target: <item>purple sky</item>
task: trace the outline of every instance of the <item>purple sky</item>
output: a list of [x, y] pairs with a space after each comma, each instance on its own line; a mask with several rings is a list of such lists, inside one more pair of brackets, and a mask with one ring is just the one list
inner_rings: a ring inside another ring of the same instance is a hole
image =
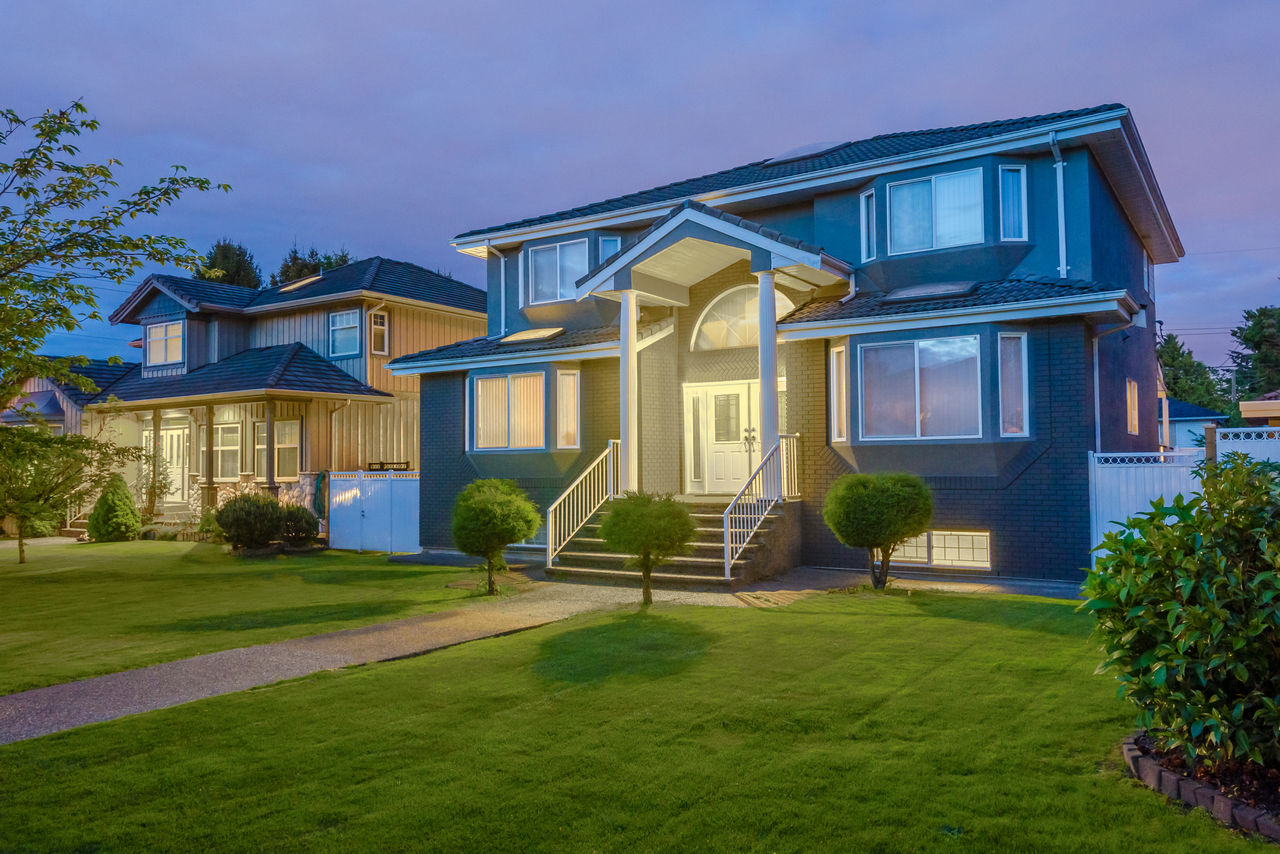
[[[1130, 105], [1188, 254], [1181, 262], [1156, 268], [1159, 316], [1211, 365], [1222, 364], [1231, 345], [1226, 332], [1244, 308], [1280, 302], [1280, 174], [1274, 157], [1280, 134], [1280, 3], [1001, 2], [955, 4], [949, 13], [937, 2], [732, 2], [558, 3], [225, 2], [197, 9], [170, 2], [87, 3], [3, 1], [0, 14], [8, 31], [0, 63], [0, 103], [29, 115], [80, 97], [103, 124], [86, 151], [123, 160], [122, 187], [156, 178], [173, 162], [235, 189], [233, 193], [188, 198], [147, 228], [182, 235], [201, 250], [224, 234], [248, 246], [267, 275], [293, 242], [415, 261], [480, 285], [483, 262], [455, 253], [447, 241], [459, 232], [735, 166], [811, 142], [1035, 114], [1117, 101]], [[77, 335], [51, 338], [49, 352], [137, 355], [122, 345], [137, 330], [94, 323]], [[103, 315], [120, 303], [128, 288], [101, 288]]]

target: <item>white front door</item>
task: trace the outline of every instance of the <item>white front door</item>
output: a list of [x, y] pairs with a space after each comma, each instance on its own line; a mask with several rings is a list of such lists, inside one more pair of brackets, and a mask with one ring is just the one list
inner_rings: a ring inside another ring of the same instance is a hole
[[[187, 499], [187, 490], [189, 427], [161, 427], [161, 453], [167, 467], [170, 484], [170, 492], [161, 499], [168, 502], [181, 502]], [[153, 447], [150, 430], [143, 430], [143, 447], [149, 450]]]
[[741, 490], [760, 458], [759, 435], [759, 380], [749, 380], [724, 383], [684, 384], [685, 433], [685, 492], [692, 494], [735, 494]]

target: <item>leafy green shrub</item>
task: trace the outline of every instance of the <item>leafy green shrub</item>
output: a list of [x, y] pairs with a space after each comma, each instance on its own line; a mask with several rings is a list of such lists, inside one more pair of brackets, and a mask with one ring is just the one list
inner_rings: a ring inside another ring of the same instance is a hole
[[[887, 583], [891, 556], [895, 548], [904, 541], [925, 532], [931, 522], [933, 513], [932, 498], [927, 486], [921, 478], [911, 474], [899, 473], [895, 474], [850, 474], [838, 478], [829, 490], [823, 505], [823, 520], [844, 546], [869, 549], [869, 562], [872, 584], [877, 589], [883, 589]], [[876, 552], [880, 555], [880, 567], [876, 567]]]
[[60, 518], [56, 512], [51, 512], [46, 516], [29, 518], [21, 522], [23, 538], [36, 538], [54, 536], [61, 531]]
[[642, 575], [642, 605], [652, 605], [651, 573], [654, 566], [662, 564], [674, 555], [686, 553], [696, 533], [696, 526], [686, 506], [670, 496], [629, 491], [622, 497], [611, 502], [600, 529], [601, 536], [610, 550], [635, 556], [628, 563], [639, 568]]
[[254, 549], [264, 547], [280, 536], [283, 519], [282, 507], [274, 497], [261, 493], [249, 493], [232, 498], [217, 511], [216, 520], [228, 542], [234, 547]]
[[307, 508], [300, 505], [284, 505], [282, 509], [282, 522], [281, 535], [285, 542], [294, 545], [302, 545], [311, 543], [319, 534], [319, 523], [316, 515]]
[[87, 532], [89, 537], [98, 542], [114, 542], [134, 540], [139, 537], [141, 530], [141, 516], [127, 484], [121, 475], [115, 474], [109, 479], [88, 518]]
[[199, 523], [196, 529], [198, 533], [207, 534], [210, 542], [218, 543], [225, 541], [225, 533], [217, 521], [216, 510], [206, 508], [202, 513]]
[[497, 593], [494, 573], [505, 568], [503, 553], [508, 545], [531, 537], [537, 532], [541, 519], [536, 507], [524, 492], [512, 480], [492, 479], [480, 479], [469, 484], [459, 496], [455, 504], [452, 522], [452, 533], [456, 547], [464, 553], [484, 558], [488, 577], [488, 594]]
[[1084, 588], [1089, 598], [1081, 607], [1094, 612], [1107, 657], [1097, 670], [1116, 674], [1122, 695], [1139, 707], [1139, 720], [1162, 750], [1182, 749], [1190, 759], [1211, 764], [1244, 759], [1280, 768], [1280, 669], [1277, 665], [1280, 633], [1280, 475], [1240, 454], [1229, 454], [1221, 464], [1205, 468], [1199, 495], [1154, 502], [1151, 510], [1128, 520], [1122, 529], [1106, 534]]

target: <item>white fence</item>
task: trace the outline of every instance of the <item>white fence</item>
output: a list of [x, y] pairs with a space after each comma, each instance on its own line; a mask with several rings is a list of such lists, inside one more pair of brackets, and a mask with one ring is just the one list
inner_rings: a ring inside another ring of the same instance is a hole
[[1280, 461], [1280, 427], [1252, 427], [1248, 428], [1226, 428], [1218, 429], [1216, 435], [1216, 455], [1219, 460], [1228, 453], [1237, 452], [1246, 454], [1257, 460]]
[[1091, 545], [1098, 545], [1106, 532], [1120, 527], [1118, 523], [1150, 509], [1151, 502], [1160, 497], [1168, 501], [1179, 494], [1189, 497], [1201, 488], [1193, 470], [1204, 459], [1201, 450], [1139, 454], [1111, 453], [1090, 453]]
[[419, 552], [419, 472], [332, 472], [329, 481], [329, 544], [331, 548], [365, 551], [396, 552]]

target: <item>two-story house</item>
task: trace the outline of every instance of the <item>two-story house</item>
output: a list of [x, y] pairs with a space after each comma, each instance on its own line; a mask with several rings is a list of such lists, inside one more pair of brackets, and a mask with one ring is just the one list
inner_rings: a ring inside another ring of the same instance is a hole
[[602, 496], [633, 488], [679, 494], [698, 504], [703, 543], [668, 571], [739, 577], [762, 515], [781, 496], [797, 522], [785, 539], [791, 559], [815, 566], [860, 567], [867, 555], [841, 546], [821, 522], [821, 505], [832, 480], [847, 472], [915, 471], [931, 486], [936, 510], [931, 531], [901, 547], [894, 559], [909, 567], [1073, 579], [1089, 561], [1088, 451], [1150, 451], [1158, 448], [1152, 265], [1177, 261], [1183, 250], [1129, 110], [1116, 104], [1041, 116], [876, 137], [796, 152], [605, 201], [463, 233], [452, 241], [459, 251], [487, 260], [489, 335], [391, 360], [393, 374], [420, 377], [424, 425], [421, 531], [423, 548], [448, 547], [450, 506], [459, 489], [476, 476], [514, 477], [549, 513], [547, 561], [564, 570], [603, 563], [591, 518]]
[[[141, 363], [88, 366], [100, 391], [73, 401], [74, 430], [104, 428], [115, 441], [156, 448], [167, 467], [172, 488], [166, 502], [168, 511], [213, 506], [239, 490], [263, 489], [294, 503], [311, 504], [318, 472], [361, 469], [377, 463], [400, 463], [416, 469], [420, 457], [418, 381], [394, 376], [383, 367], [397, 356], [473, 337], [486, 329], [484, 291], [410, 263], [373, 257], [273, 288], [253, 289], [167, 275], [150, 275], [110, 316], [111, 323], [140, 326]], [[27, 393], [68, 396], [73, 391], [36, 380]]]

